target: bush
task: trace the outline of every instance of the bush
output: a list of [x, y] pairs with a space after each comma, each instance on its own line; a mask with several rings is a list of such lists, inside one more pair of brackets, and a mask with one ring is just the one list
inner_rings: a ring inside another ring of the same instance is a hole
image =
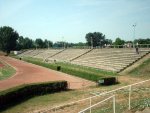
[[57, 66], [57, 71], [60, 71], [61, 70], [61, 66]]
[[106, 78], [101, 78], [98, 82], [99, 85], [112, 85], [118, 83], [118, 82], [116, 78], [117, 77], [104, 77]]
[[9, 89], [8, 89], [4, 91], [0, 92], [0, 111], [16, 104], [23, 101], [28, 99], [34, 96], [35, 96], [51, 93], [67, 90], [68, 84], [67, 86], [67, 81], [57, 81], [53, 82], [48, 82], [44, 83], [32, 84], [24, 85]]

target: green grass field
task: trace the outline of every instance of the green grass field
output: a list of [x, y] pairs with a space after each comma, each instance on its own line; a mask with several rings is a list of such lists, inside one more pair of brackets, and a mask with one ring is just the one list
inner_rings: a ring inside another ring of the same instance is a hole
[[144, 61], [141, 65], [129, 72], [130, 75], [137, 77], [150, 77], [150, 57], [148, 60]]
[[0, 69], [0, 80], [6, 79], [10, 77], [15, 74], [16, 70], [15, 72], [15, 69], [8, 65], [2, 62], [0, 62], [1, 63], [5, 66], [1, 68]]
[[57, 70], [57, 66], [61, 66], [61, 70], [60, 71], [68, 74], [76, 76], [89, 80], [93, 81], [97, 81], [101, 78], [104, 77], [117, 76], [118, 74], [113, 72], [107, 71], [102, 70], [88, 67], [81, 66], [73, 64], [67, 63], [58, 62], [56, 63], [46, 63], [42, 61], [44, 60], [35, 58], [27, 57], [23, 57], [22, 60], [27, 61], [27, 62], [42, 66], [48, 68], [55, 70]]
[[[30, 99], [13, 107], [2, 112], [3, 113], [19, 113], [20, 111], [23, 113], [29, 112], [45, 108], [50, 108], [54, 106], [60, 105], [84, 98], [91, 96], [90, 92], [100, 91], [102, 92], [111, 90], [129, 84], [124, 83], [120, 83], [122, 84], [119, 84], [111, 86], [92, 87], [78, 90], [75, 90], [64, 92], [52, 94], [42, 95], [44, 96], [38, 96]], [[78, 73], [78, 71], [86, 73], [88, 73], [92, 76], [93, 75], [101, 77], [105, 75], [106, 76], [114, 76], [118, 75], [116, 73], [101, 71], [103, 70], [97, 70], [93, 68], [82, 67], [65, 63], [49, 64], [41, 62], [40, 63], [40, 59], [26, 58], [23, 59], [23, 60], [39, 65], [56, 70], [57, 65], [62, 66], [62, 70], [65, 72], [69, 72], [72, 70], [77, 70], [73, 73]], [[131, 95], [133, 96], [131, 97], [136, 99], [133, 99], [131, 104], [132, 106], [132, 110], [135, 111], [139, 109], [140, 110], [141, 110], [145, 107], [150, 107], [150, 97], [148, 96], [149, 92], [146, 91], [148, 90], [143, 90], [147, 92], [148, 93], [145, 95], [145, 99], [142, 92], [139, 93], [137, 92], [135, 90], [135, 94], [138, 93], [138, 95], [140, 95], [140, 98], [137, 99], [135, 97], [137, 96]], [[149, 60], [147, 61], [146, 61], [137, 68], [131, 71], [130, 74], [132, 78], [136, 78], [138, 72], [138, 77], [146, 76], [149, 75], [150, 68], [149, 70], [150, 62], [149, 64], [150, 60]], [[121, 102], [116, 105], [117, 111], [117, 112], [121, 113], [125, 110], [127, 110], [128, 105], [123, 102], [121, 98]], [[111, 113], [112, 111], [112, 107], [105, 107], [104, 105], [103, 109], [98, 109], [92, 111], [95, 113]], [[111, 104], [113, 102], [110, 102], [110, 106]], [[122, 94], [119, 96], [122, 97]], [[77, 76], [80, 76], [81, 72], [80, 74]], [[64, 71], [63, 69], [64, 67]]]

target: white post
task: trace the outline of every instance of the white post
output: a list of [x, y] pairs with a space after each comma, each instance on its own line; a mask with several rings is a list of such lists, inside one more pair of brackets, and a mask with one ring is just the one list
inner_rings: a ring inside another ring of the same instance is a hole
[[56, 106], [55, 108], [55, 113], [56, 113], [57, 109], [56, 111]]
[[91, 96], [90, 99], [90, 113], [91, 113], [91, 107], [92, 104], [91, 100]]
[[116, 112], [115, 105], [116, 107], [115, 102], [115, 95], [113, 98], [113, 113], [117, 113]]
[[129, 111], [131, 108], [131, 84], [129, 87]]

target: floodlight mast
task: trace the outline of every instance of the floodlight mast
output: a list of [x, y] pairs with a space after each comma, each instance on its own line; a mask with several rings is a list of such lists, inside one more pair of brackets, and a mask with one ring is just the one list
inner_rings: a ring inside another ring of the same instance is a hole
[[135, 24], [137, 23], [133, 24], [133, 48], [135, 48], [134, 39], [135, 41], [135, 28], [137, 25]]
[[91, 36], [91, 48], [93, 48], [93, 38]]
[[49, 48], [49, 40], [48, 42], [48, 50]]

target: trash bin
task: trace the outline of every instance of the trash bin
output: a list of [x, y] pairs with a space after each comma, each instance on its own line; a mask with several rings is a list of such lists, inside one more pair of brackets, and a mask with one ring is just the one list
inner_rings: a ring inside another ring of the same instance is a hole
[[60, 71], [61, 70], [61, 66], [57, 66], [57, 71]]

